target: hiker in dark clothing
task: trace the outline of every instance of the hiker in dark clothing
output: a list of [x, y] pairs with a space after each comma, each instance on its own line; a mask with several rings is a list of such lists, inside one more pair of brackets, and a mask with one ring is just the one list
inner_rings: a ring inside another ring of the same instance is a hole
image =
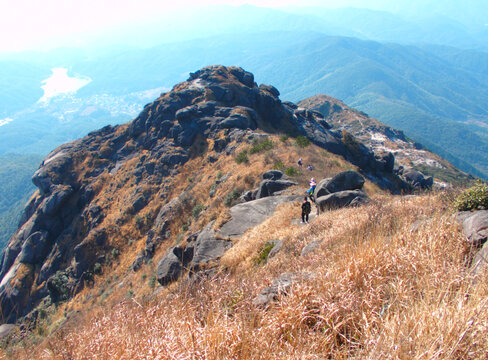
[[311, 211], [311, 203], [309, 202], [307, 196], [306, 198], [305, 196], [304, 201], [302, 204], [302, 222], [300, 223], [308, 223], [309, 217], [309, 215]]
[[302, 165], [302, 158], [300, 157], [297, 162], [298, 165], [301, 169]]

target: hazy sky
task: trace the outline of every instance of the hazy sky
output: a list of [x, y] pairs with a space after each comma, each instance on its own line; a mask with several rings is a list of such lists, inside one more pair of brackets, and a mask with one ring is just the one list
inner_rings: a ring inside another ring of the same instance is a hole
[[488, 24], [488, 6], [486, 0], [322, 0], [181, 0], [0, 0], [0, 52], [30, 49], [47, 49], [64, 45], [77, 46], [87, 39], [97, 39], [101, 32], [109, 37], [117, 30], [128, 28], [128, 23], [146, 23], [157, 18], [160, 23], [168, 13], [179, 10], [187, 11], [200, 6], [226, 4], [235, 6], [249, 4], [263, 7], [282, 8], [289, 6], [315, 6], [330, 7], [349, 6], [370, 8], [419, 15], [434, 13], [447, 14], [462, 19], [462, 14], [468, 23], [476, 18], [484, 24]]
[[79, 34], [109, 29], [114, 26], [120, 25], [129, 21], [136, 21], [163, 13], [167, 13], [179, 8], [202, 6], [212, 4], [220, 4], [241, 5], [245, 3], [266, 7], [281, 7], [290, 5], [313, 6], [326, 6], [338, 0], [209, 0], [205, 1], [191, 0], [134, 0], [130, 1], [124, 0], [0, 0], [0, 51], [14, 51], [32, 48], [39, 49], [65, 44], [71, 39], [72, 45], [76, 45], [75, 40]]

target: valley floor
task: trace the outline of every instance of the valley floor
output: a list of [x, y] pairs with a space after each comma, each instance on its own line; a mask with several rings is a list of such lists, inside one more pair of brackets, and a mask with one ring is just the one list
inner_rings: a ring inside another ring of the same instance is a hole
[[[467, 266], [471, 252], [452, 214], [452, 199], [446, 193], [405, 197], [376, 195], [368, 206], [326, 212], [311, 220], [309, 225], [302, 226], [295, 221], [299, 215], [296, 204], [284, 204], [264, 223], [246, 233], [223, 257], [218, 271], [207, 279], [180, 282], [146, 296], [120, 297], [115, 306], [102, 306], [91, 312], [81, 312], [64, 326], [35, 342], [32, 337], [2, 350], [0, 358], [31, 359], [329, 359], [485, 359], [488, 351], [488, 276], [481, 274], [476, 279]], [[295, 280], [278, 289], [274, 301], [258, 305], [254, 299], [284, 273]], [[283, 248], [268, 260], [261, 251], [269, 240], [283, 239]], [[302, 249], [315, 241], [316, 247], [307, 254], [302, 254]]]

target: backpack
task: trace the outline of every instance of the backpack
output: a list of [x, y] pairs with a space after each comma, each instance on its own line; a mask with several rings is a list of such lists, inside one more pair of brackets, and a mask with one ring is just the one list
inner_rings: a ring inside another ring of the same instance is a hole
[[311, 206], [310, 202], [306, 201], [308, 202], [303, 203], [302, 206], [302, 210], [305, 212], [303, 213], [309, 214], [311, 211]]

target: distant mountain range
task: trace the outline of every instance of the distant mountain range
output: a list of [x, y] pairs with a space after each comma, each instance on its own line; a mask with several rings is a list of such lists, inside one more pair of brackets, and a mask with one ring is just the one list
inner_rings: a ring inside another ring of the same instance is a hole
[[[79, 53], [64, 49], [64, 60], [51, 61], [47, 55], [40, 61], [25, 65], [27, 74], [38, 68], [29, 85], [22, 88], [25, 95], [24, 103], [32, 103], [19, 112], [4, 111], [2, 116], [15, 120], [2, 127], [0, 153], [15, 151], [26, 152], [39, 149], [45, 153], [54, 146], [82, 135], [90, 130], [108, 123], [120, 123], [133, 117], [149, 98], [144, 95], [147, 90], [168, 88], [170, 84], [182, 80], [190, 70], [211, 64], [233, 64], [249, 69], [265, 82], [277, 84], [282, 90], [282, 98], [295, 101], [321, 93], [331, 95], [393, 127], [403, 130], [410, 137], [437, 152], [464, 170], [487, 178], [488, 131], [488, 53], [437, 46], [410, 46], [361, 40], [353, 38], [324, 36], [316, 33], [297, 33], [275, 32], [239, 36], [222, 36], [168, 44], [148, 49], [115, 50], [98, 56], [88, 53]], [[53, 66], [65, 66], [72, 72], [91, 78], [92, 82], [79, 90], [75, 95], [53, 100], [50, 107], [41, 107], [34, 100], [39, 93], [41, 74], [48, 77]], [[4, 87], [5, 93], [14, 94], [17, 84], [13, 81]], [[0, 103], [8, 102], [8, 98], [1, 98]]]

